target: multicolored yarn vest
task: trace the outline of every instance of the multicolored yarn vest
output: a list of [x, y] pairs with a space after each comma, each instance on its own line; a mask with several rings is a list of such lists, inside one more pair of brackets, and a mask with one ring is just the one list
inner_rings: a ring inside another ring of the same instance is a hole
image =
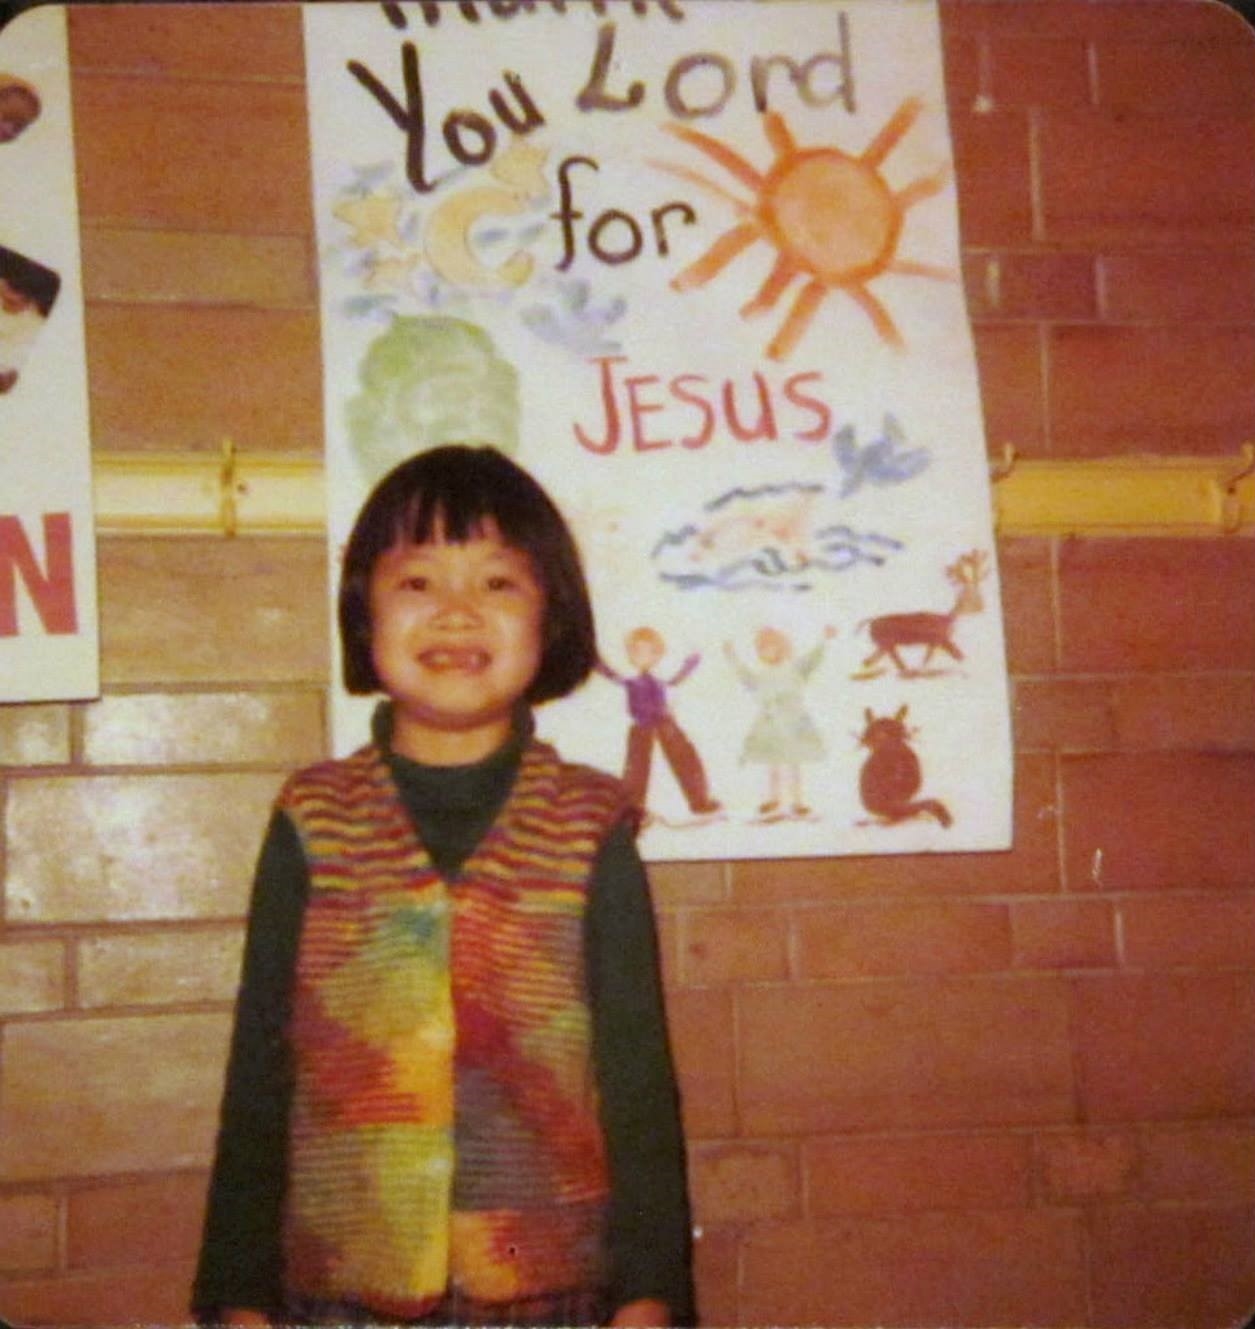
[[350, 1300], [399, 1318], [422, 1315], [451, 1288], [481, 1301], [495, 1302], [604, 1283], [604, 1225], [608, 1180], [590, 1049], [590, 1018], [585, 989], [583, 919], [591, 866], [605, 835], [627, 811], [620, 784], [606, 775], [562, 762], [552, 748], [533, 739], [524, 750], [517, 780], [495, 824], [452, 882], [438, 875], [401, 801], [384, 758], [375, 746], [298, 773], [278, 801], [296, 826], [309, 865], [311, 888], [299, 950], [290, 1029], [295, 1075], [284, 1232], [285, 1284], [292, 1294]]

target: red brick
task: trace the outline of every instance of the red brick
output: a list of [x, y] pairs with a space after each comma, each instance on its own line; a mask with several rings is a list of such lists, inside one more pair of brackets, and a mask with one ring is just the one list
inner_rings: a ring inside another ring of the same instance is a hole
[[163, 1262], [146, 1266], [9, 1282], [0, 1285], [5, 1317], [17, 1322], [93, 1326], [150, 1324], [170, 1327], [192, 1324], [186, 1307], [195, 1266], [193, 1261]]
[[683, 920], [681, 959], [683, 981], [690, 984], [701, 984], [778, 979], [788, 976], [788, 950], [787, 919], [777, 910], [724, 909], [688, 911]]
[[1166, 1201], [1190, 1200], [1216, 1204], [1255, 1203], [1255, 1134], [1248, 1125], [1214, 1124], [1184, 1129], [1169, 1127], [1146, 1132], [1142, 1139], [1143, 1160], [1141, 1186], [1147, 1197]]
[[1011, 35], [994, 37], [990, 43], [994, 103], [1000, 109], [1028, 107], [1088, 108], [1092, 100], [1089, 69], [1089, 51], [1085, 41], [1075, 37], [1056, 39]]
[[971, 109], [981, 89], [982, 40], [961, 34], [951, 35], [947, 33], [943, 37], [943, 57], [947, 102], [953, 113], [960, 113]]
[[1073, 1325], [1086, 1323], [1084, 1255], [1078, 1220], [1070, 1214], [1044, 1211], [1003, 1211], [995, 1213], [930, 1213], [888, 1220], [863, 1218], [755, 1228], [743, 1238], [741, 1323], [838, 1326], [1001, 1325]]
[[1035, 327], [1007, 323], [985, 323], [972, 328], [980, 380], [986, 436], [992, 454], [998, 455], [1006, 445], [1013, 445], [1017, 455], [1031, 457], [1046, 452], [1045, 396], [1041, 336]]
[[1033, 223], [1030, 190], [1029, 135], [1027, 118], [1018, 112], [978, 114], [962, 107], [952, 108], [950, 122], [958, 190], [961, 233], [965, 244], [987, 246], [1011, 244], [1031, 239]]
[[807, 1213], [820, 1217], [844, 1214], [889, 1215], [922, 1210], [1021, 1207], [1029, 1205], [1029, 1144], [1026, 1136], [1007, 1135], [927, 1135], [893, 1138], [842, 1138], [806, 1140], [803, 1147]]
[[682, 1102], [684, 1126], [690, 1139], [728, 1136], [737, 1133], [733, 1015], [731, 997], [725, 989], [674, 990], [667, 997], [667, 1014]]
[[998, 543], [999, 570], [1003, 589], [1003, 610], [1008, 668], [1012, 675], [1050, 672], [1055, 666], [1056, 658], [1052, 554], [1052, 541], [1030, 538], [1001, 538]]
[[1170, 109], [1173, 115], [1223, 115], [1242, 116], [1250, 112], [1255, 87], [1255, 34], [1248, 33], [1244, 41], [1234, 32], [1234, 40], [1219, 42], [1112, 41], [1099, 44], [1096, 55], [1098, 103], [1107, 109], [1122, 112], [1160, 112]]
[[739, 1237], [735, 1230], [713, 1228], [707, 1224], [696, 1230], [693, 1254], [694, 1275], [698, 1312], [698, 1323], [708, 1325], [739, 1325], [738, 1292]]
[[1127, 39], [1133, 33], [1141, 40], [1244, 40], [1242, 20], [1224, 5], [1204, 0], [1094, 0], [1037, 0], [1027, 4], [1022, 0], [942, 0], [941, 11], [946, 33], [1034, 35], [1046, 38], [1062, 36]]
[[1204, 968], [1239, 966], [1255, 970], [1255, 893], [1232, 897], [1214, 895], [1125, 900], [1118, 905], [1122, 931], [1124, 961], [1131, 967], [1182, 966]]
[[1072, 673], [1193, 670], [1255, 670], [1255, 542], [1210, 540], [1066, 541], [1060, 557], [1060, 610], [1063, 668]]
[[744, 988], [738, 992], [739, 1096], [744, 1128], [751, 1133], [837, 1132], [875, 1126], [879, 1129], [1037, 1123], [1070, 1116], [1074, 1099], [1065, 990], [1053, 981], [938, 981], [927, 984], [891, 982], [834, 986]]
[[1127, 1133], [1087, 1131], [1043, 1135], [1036, 1141], [1036, 1163], [1045, 1197], [1050, 1203], [1065, 1204], [1086, 1201], [1098, 1197], [1121, 1197], [1131, 1193], [1137, 1179], [1139, 1162], [1138, 1143], [1135, 1137]]
[[1198, 675], [1188, 676], [1143, 676], [1121, 680], [1112, 688], [1114, 719], [1118, 746], [1125, 749], [1164, 749], [1222, 751], [1255, 751], [1255, 675]]
[[85, 1188], [71, 1192], [68, 1213], [68, 1261], [72, 1268], [96, 1268], [195, 1257], [199, 1249], [206, 1188], [206, 1177], [198, 1172]]
[[1255, 1208], [1180, 1208], [1150, 1209], [1119, 1207], [1091, 1216], [1094, 1325], [1123, 1329], [1161, 1329], [1166, 1325], [1214, 1325], [1245, 1322], [1255, 1302]]
[[1001, 894], [1044, 894], [1059, 890], [1054, 758], [1029, 755], [1016, 759], [1014, 799], [1014, 847], [1008, 852], [888, 856], [836, 859], [768, 860], [739, 861], [732, 865], [732, 893], [735, 901], [751, 904], [798, 902], [826, 902], [857, 897]]
[[1026, 969], [1113, 968], [1117, 962], [1114, 911], [1110, 902], [1061, 899], [1017, 901], [1010, 908], [1015, 966]]
[[1102, 281], [1104, 317], [1113, 320], [1149, 320], [1161, 322], [1255, 322], [1255, 256], [1248, 248], [1212, 252], [1148, 252], [1100, 257], [1099, 262]]
[[1049, 330], [1051, 445], [1052, 455], [1080, 457], [1151, 453], [1235, 456], [1242, 441], [1249, 437], [1255, 412], [1255, 328], [1185, 325], [1173, 327], [1106, 327], [1077, 325]]
[[1103, 891], [1207, 889], [1249, 889], [1255, 885], [1255, 755], [1147, 754], [1131, 756], [1062, 756], [1065, 857], [1065, 878], [1069, 891]]
[[699, 1223], [743, 1223], [791, 1217], [800, 1211], [799, 1170], [795, 1149], [788, 1146], [749, 1143], [739, 1144], [699, 1145], [689, 1152], [689, 1173], [694, 1216]]
[[1089, 254], [1004, 252], [969, 254], [964, 264], [969, 312], [974, 319], [999, 319], [1081, 320], [1095, 317], [1097, 309], [1097, 293], [1094, 258]]
[[955, 903], [939, 904], [859, 905], [798, 910], [796, 917], [799, 975], [804, 978], [860, 977], [884, 975], [983, 972], [1008, 968], [1010, 960], [1010, 929], [1006, 907], [1001, 904]]
[[[42, 1193], [13, 1193], [0, 1196], [0, 1274], [27, 1273], [52, 1269], [56, 1259], [58, 1219], [58, 1203], [53, 1195]], [[0, 1297], [4, 1286], [0, 1283]]]
[[1158, 974], [1076, 978], [1073, 982], [1072, 1028], [1078, 1069], [1081, 1109], [1085, 1120], [1103, 1122], [1255, 1115], [1255, 986], [1245, 974], [1184, 975]]
[[1105, 751], [1116, 747], [1112, 699], [1113, 685], [1107, 680], [1057, 678], [1016, 680], [1014, 687], [1014, 725], [1016, 751]]
[[[1164, 242], [1216, 240], [1245, 243], [1255, 222], [1255, 120], [1208, 116], [1149, 117], [1056, 113], [1043, 118], [1041, 126], [1042, 204], [1046, 239], [1056, 243]], [[1171, 141], [1170, 156], [1165, 156], [1165, 142]]]

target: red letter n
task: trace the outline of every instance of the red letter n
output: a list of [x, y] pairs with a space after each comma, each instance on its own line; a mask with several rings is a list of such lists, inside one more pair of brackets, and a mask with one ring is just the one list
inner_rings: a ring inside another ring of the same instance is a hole
[[78, 628], [74, 589], [71, 514], [63, 512], [43, 514], [46, 569], [40, 567], [19, 518], [15, 516], [0, 516], [0, 638], [16, 636], [18, 632], [17, 597], [17, 576], [21, 578], [39, 615], [46, 633], [50, 635], [74, 634]]

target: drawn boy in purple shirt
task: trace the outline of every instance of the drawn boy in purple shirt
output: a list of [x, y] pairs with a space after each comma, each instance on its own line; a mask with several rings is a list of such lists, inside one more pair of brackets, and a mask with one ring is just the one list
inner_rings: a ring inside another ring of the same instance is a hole
[[634, 629], [625, 639], [625, 652], [630, 663], [638, 672], [632, 676], [622, 676], [600, 660], [596, 666], [601, 674], [625, 688], [630, 722], [623, 777], [630, 796], [649, 821], [646, 799], [655, 742], [660, 746], [691, 811], [697, 815], [715, 813], [722, 805], [710, 797], [706, 774], [699, 754], [670, 712], [667, 689], [685, 681], [700, 662], [700, 654], [692, 653], [673, 677], [665, 681], [653, 673], [667, 650], [660, 632], [647, 626]]

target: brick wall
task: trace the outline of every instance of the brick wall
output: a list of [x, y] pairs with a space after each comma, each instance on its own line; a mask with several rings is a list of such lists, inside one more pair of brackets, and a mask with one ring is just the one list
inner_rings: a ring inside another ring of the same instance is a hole
[[[1222, 1326], [1255, 1306], [1255, 541], [1001, 541], [1016, 732], [1016, 846], [1010, 854], [670, 865], [654, 876], [690, 1145], [704, 1319], [710, 1324]], [[0, 708], [3, 904], [0, 932], [0, 1317], [51, 1324], [179, 1320], [194, 1259], [252, 854], [281, 773], [319, 753], [328, 656], [322, 548], [317, 540], [103, 538], [100, 553], [105, 698], [94, 705]], [[991, 447], [1013, 442], [1022, 456], [1091, 456], [1135, 452], [1232, 454], [1255, 435], [1255, 50], [1240, 20], [1219, 5], [1178, 0], [944, 0], [943, 13], [968, 282]], [[94, 434], [102, 451], [258, 449], [313, 453], [320, 445], [318, 361], [299, 26], [293, 9], [101, 9], [71, 14]]]

